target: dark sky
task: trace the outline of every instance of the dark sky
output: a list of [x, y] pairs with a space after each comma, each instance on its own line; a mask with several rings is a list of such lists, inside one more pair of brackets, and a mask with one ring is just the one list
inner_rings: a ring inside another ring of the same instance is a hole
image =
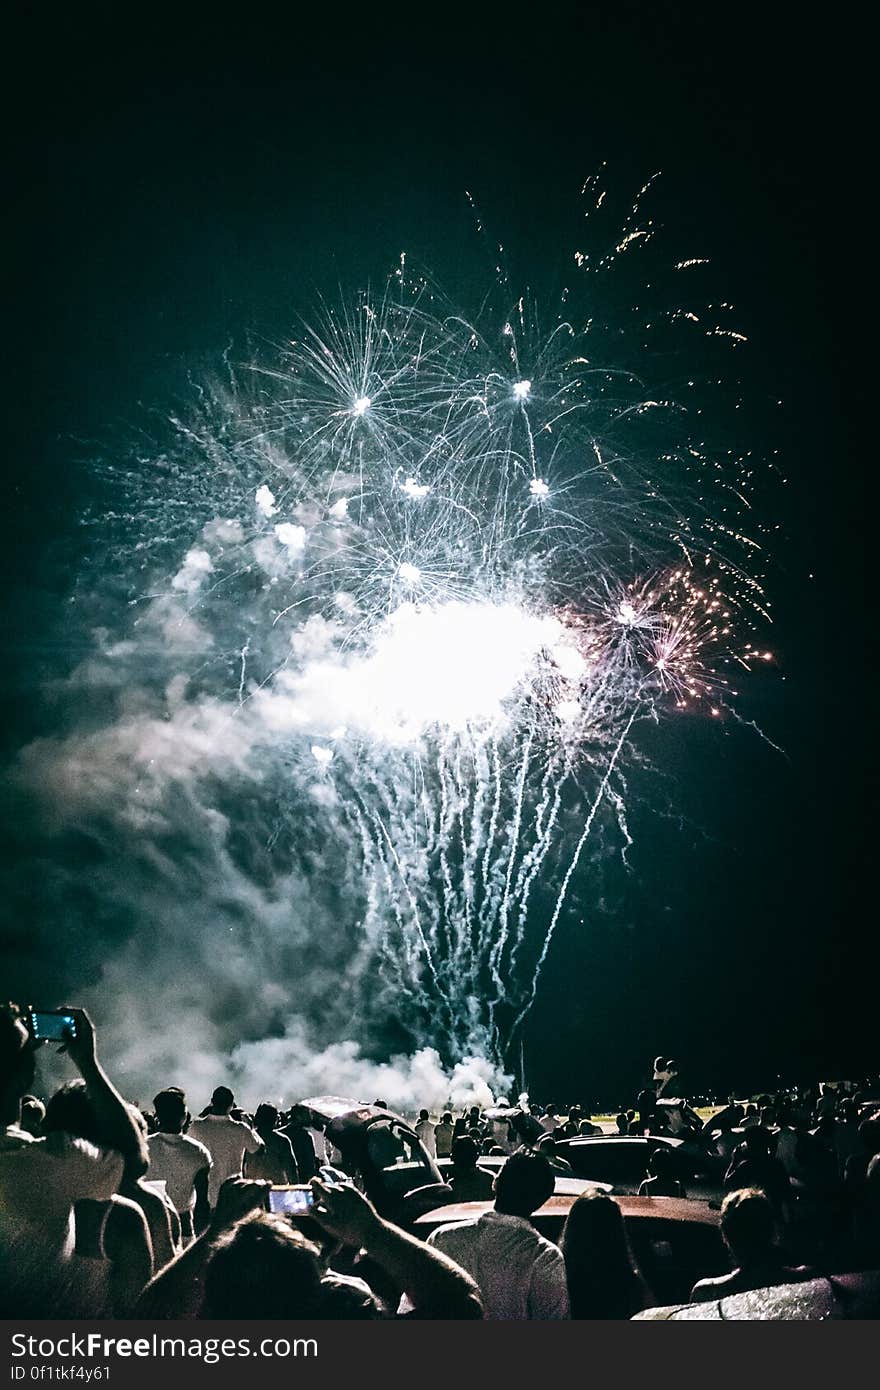
[[625, 186], [661, 169], [660, 215], [724, 269], [749, 336], [756, 430], [772, 429], [788, 479], [775, 590], [780, 681], [763, 680], [751, 711], [787, 750], [788, 761], [716, 730], [660, 733], [657, 746], [701, 835], [682, 836], [674, 822], [640, 827], [654, 839], [650, 873], [629, 884], [622, 912], [554, 951], [526, 1039], [526, 1061], [536, 1089], [570, 1091], [585, 1073], [626, 1088], [655, 1051], [676, 1053], [696, 1084], [876, 1068], [876, 951], [865, 906], [869, 694], [863, 473], [871, 462], [855, 439], [866, 257], [862, 241], [870, 183], [854, 54], [859, 35], [805, 27], [804, 9], [723, 7], [607, 6], [601, 18], [584, 6], [547, 5], [525, 13], [484, 6], [278, 21], [268, 6], [231, 24], [205, 6], [205, 21], [150, 18], [136, 35], [115, 28], [122, 11], [92, 7], [86, 28], [73, 7], [34, 24], [14, 5], [6, 77], [11, 250], [6, 256], [8, 461], [4, 503], [3, 685], [12, 747], [38, 718], [27, 692], [53, 664], [54, 616], [70, 578], [51, 561], [88, 489], [70, 446], [148, 401], [170, 362], [220, 348], [249, 329], [276, 330], [306, 285], [379, 279], [402, 248], [418, 249], [444, 284], [454, 283], [472, 220], [462, 190], [475, 192], [484, 218], [526, 262], [564, 246], [580, 181], [604, 158]]

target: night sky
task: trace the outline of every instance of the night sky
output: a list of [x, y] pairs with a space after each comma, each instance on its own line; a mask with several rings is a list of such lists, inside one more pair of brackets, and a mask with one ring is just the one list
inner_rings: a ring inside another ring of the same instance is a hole
[[[839, 32], [807, 32], [798, 19], [725, 7], [725, 20], [677, 7], [609, 6], [603, 17], [553, 4], [518, 19], [513, 8], [476, 21], [472, 10], [370, 12], [342, 21], [256, 19], [149, 22], [135, 39], [93, 19], [83, 30], [72, 8], [36, 26], [13, 22], [7, 61], [11, 249], [5, 254], [7, 458], [2, 510], [4, 758], [52, 723], [39, 689], [82, 657], [64, 645], [63, 606], [85, 543], [75, 521], [95, 485], [83, 463], [89, 441], [123, 425], [164, 392], [169, 373], [252, 333], [283, 334], [286, 316], [320, 290], [381, 280], [402, 249], [418, 255], [447, 286], [474, 275], [473, 220], [463, 190], [473, 191], [483, 218], [525, 265], [557, 258], [568, 247], [580, 183], [603, 159], [625, 188], [663, 170], [655, 208], [688, 253], [710, 255], [722, 268], [749, 340], [747, 366], [755, 446], [778, 454], [786, 486], [775, 484], [766, 501], [783, 525], [768, 586], [774, 600], [776, 666], [749, 687], [747, 711], [788, 754], [717, 726], [659, 729], [653, 750], [686, 824], [636, 811], [632, 828], [647, 844], [614, 909], [556, 940], [525, 1038], [526, 1070], [534, 1092], [559, 1099], [632, 1091], [655, 1052], [676, 1056], [693, 1086], [747, 1086], [876, 1070], [876, 929], [866, 899], [870, 690], [863, 478], [874, 456], [855, 441], [861, 305], [871, 253], [861, 114], [848, 89], [859, 84]], [[9, 994], [35, 985], [19, 968], [26, 922], [9, 920]], [[79, 984], [76, 960], [52, 960], [47, 978]]]

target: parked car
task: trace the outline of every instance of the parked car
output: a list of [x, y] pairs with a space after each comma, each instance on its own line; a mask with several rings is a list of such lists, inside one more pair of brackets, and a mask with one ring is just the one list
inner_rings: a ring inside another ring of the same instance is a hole
[[[721, 1235], [719, 1211], [707, 1202], [687, 1199], [621, 1196], [615, 1198], [623, 1213], [629, 1240], [640, 1269], [655, 1299], [666, 1304], [681, 1303], [687, 1299], [693, 1286], [699, 1279], [728, 1272], [729, 1263]], [[493, 1206], [488, 1202], [444, 1204], [417, 1217], [413, 1225], [414, 1234], [424, 1238], [440, 1225], [480, 1216]], [[566, 1217], [576, 1199], [575, 1195], [556, 1193], [531, 1217], [535, 1227], [550, 1240], [558, 1243]]]
[[400, 1116], [379, 1106], [362, 1104], [349, 1098], [322, 1095], [299, 1102], [324, 1123], [326, 1140], [341, 1154], [341, 1164], [347, 1174], [358, 1179], [367, 1195], [381, 1214], [405, 1225], [416, 1209], [424, 1210], [424, 1206], [406, 1200], [414, 1189], [426, 1189], [431, 1193], [430, 1204], [435, 1206], [439, 1197], [452, 1192], [445, 1183], [434, 1159], [428, 1154], [412, 1127]]
[[721, 1200], [723, 1169], [719, 1161], [706, 1153], [694, 1142], [666, 1136], [597, 1136], [577, 1136], [557, 1143], [557, 1153], [568, 1161], [576, 1177], [611, 1183], [617, 1192], [635, 1195], [642, 1181], [646, 1178], [651, 1155], [658, 1148], [664, 1148], [672, 1155], [673, 1165], [671, 1175], [681, 1181], [687, 1193], [709, 1200]]
[[836, 1275], [793, 1284], [781, 1285], [729, 1296], [709, 1302], [652, 1308], [635, 1315], [638, 1320], [876, 1320], [880, 1314], [880, 1271], [865, 1273]]

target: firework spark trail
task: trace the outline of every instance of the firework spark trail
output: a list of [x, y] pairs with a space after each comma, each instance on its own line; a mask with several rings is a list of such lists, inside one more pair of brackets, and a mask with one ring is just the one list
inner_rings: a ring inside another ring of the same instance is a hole
[[[692, 286], [706, 271], [703, 257], [659, 257], [657, 227], [641, 210], [651, 179], [615, 221], [600, 181], [584, 185], [591, 216], [609, 219], [595, 249], [581, 243], [555, 307], [512, 292], [506, 270], [474, 318], [401, 264], [384, 293], [324, 306], [269, 363], [251, 364], [199, 389], [195, 411], [172, 417], [179, 450], [163, 453], [156, 486], [136, 500], [146, 539], [141, 547], [113, 530], [118, 555], [136, 555], [143, 581], [133, 599], [143, 624], [177, 636], [156, 683], [184, 682], [187, 704], [226, 702], [261, 769], [272, 818], [263, 845], [283, 842], [279, 821], [296, 825], [305, 849], [343, 857], [359, 971], [369, 981], [371, 952], [397, 997], [387, 1005], [419, 1041], [430, 1038], [455, 1061], [469, 1047], [501, 1053], [525, 1019], [591, 835], [609, 833], [624, 855], [629, 847], [625, 769], [637, 755], [631, 734], [637, 718], [684, 710], [734, 714], [730, 671], [770, 657], [742, 639], [768, 616], [762, 569], [769, 530], [755, 521], [756, 469], [750, 453], [712, 447], [694, 371], [683, 375], [684, 401], [664, 381], [652, 390], [643, 339], [660, 332], [661, 361], [678, 361], [689, 333], [721, 381], [720, 354], [743, 350], [733, 329], [706, 319]], [[657, 298], [666, 271], [687, 268], [688, 300], [666, 304]], [[576, 796], [590, 806], [571, 853]], [[641, 263], [646, 300], [625, 277]], [[601, 285], [625, 289], [603, 309]], [[535, 903], [555, 903], [545, 931]]]
[[550, 948], [555, 930], [565, 902], [571, 880], [577, 868], [582, 852], [591, 832], [596, 813], [607, 790], [617, 762], [633, 724], [641, 711], [637, 707], [632, 710], [621, 733], [588, 814], [571, 860], [565, 874], [534, 972], [526, 1001], [515, 1019], [510, 1031], [510, 1038], [514, 1036], [535, 1000], [540, 976]]

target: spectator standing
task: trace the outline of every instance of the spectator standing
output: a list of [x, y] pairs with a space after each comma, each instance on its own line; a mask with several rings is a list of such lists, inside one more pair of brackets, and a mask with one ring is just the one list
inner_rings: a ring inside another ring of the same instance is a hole
[[451, 1156], [453, 1139], [455, 1134], [452, 1112], [444, 1111], [440, 1121], [435, 1130], [436, 1157], [441, 1158], [447, 1158]]
[[422, 1108], [419, 1113], [419, 1117], [415, 1127], [415, 1132], [429, 1156], [433, 1158], [437, 1156], [435, 1136], [435, 1127], [430, 1119], [429, 1110]]
[[277, 1130], [279, 1116], [277, 1108], [272, 1104], [264, 1102], [258, 1106], [254, 1119], [254, 1128], [263, 1145], [263, 1149], [254, 1154], [246, 1153], [244, 1161], [244, 1176], [250, 1179], [264, 1180], [277, 1185], [296, 1183], [300, 1181], [298, 1169], [289, 1137]]
[[147, 1171], [147, 1151], [124, 1102], [98, 1061], [93, 1025], [84, 1010], [71, 1009], [75, 1032], [65, 1043], [68, 1055], [78, 1069], [98, 1120], [105, 1147], [99, 1147], [61, 1130], [38, 1140], [19, 1127], [21, 1100], [33, 1084], [36, 1044], [26, 1025], [27, 1011], [14, 1004], [0, 1006], [0, 1306], [4, 1316], [64, 1316], [70, 1307], [75, 1239], [74, 1204], [82, 1198], [105, 1202], [118, 1190], [126, 1164], [136, 1177]]
[[210, 1153], [212, 1160], [209, 1176], [208, 1195], [210, 1206], [215, 1207], [220, 1187], [227, 1178], [241, 1175], [245, 1153], [254, 1154], [263, 1148], [261, 1138], [244, 1121], [233, 1119], [230, 1114], [234, 1101], [233, 1093], [225, 1085], [215, 1089], [208, 1112], [190, 1125], [189, 1136], [199, 1141]]
[[509, 1157], [495, 1180], [495, 1209], [467, 1221], [439, 1227], [429, 1236], [428, 1244], [446, 1255], [471, 1275], [479, 1288], [486, 1319], [512, 1320], [568, 1318], [569, 1310], [564, 1261], [560, 1249], [538, 1233], [528, 1218], [553, 1194], [554, 1178], [550, 1164], [540, 1154], [520, 1152]]
[[157, 1094], [153, 1102], [158, 1130], [147, 1139], [150, 1162], [150, 1177], [164, 1181], [167, 1194], [180, 1219], [182, 1236], [187, 1241], [207, 1224], [209, 1212], [209, 1175], [213, 1160], [206, 1145], [184, 1131], [190, 1120], [185, 1093], [177, 1087], [171, 1087]]
[[294, 1105], [290, 1111], [287, 1124], [280, 1130], [290, 1141], [299, 1177], [297, 1181], [306, 1182], [317, 1174], [318, 1168], [314, 1142], [309, 1124], [310, 1114], [307, 1108], [301, 1105]]

